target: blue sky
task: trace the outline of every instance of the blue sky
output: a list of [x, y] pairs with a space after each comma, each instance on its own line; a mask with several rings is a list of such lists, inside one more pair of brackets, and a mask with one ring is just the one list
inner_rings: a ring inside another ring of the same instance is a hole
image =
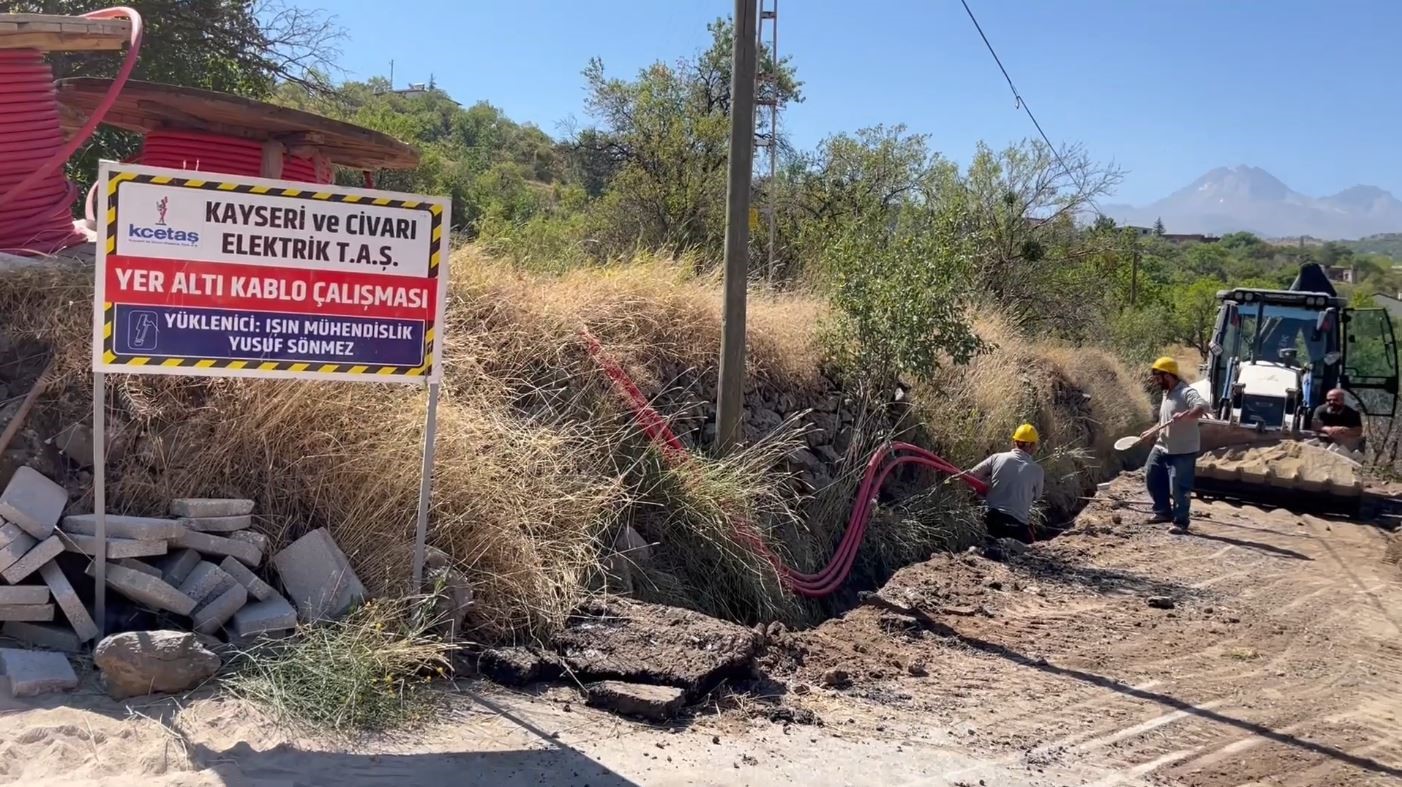
[[[1081, 142], [1099, 160], [1113, 160], [1129, 172], [1113, 202], [1147, 203], [1182, 186], [1214, 166], [1245, 164], [1263, 167], [1302, 193], [1318, 196], [1364, 182], [1402, 194], [1402, 144], [1398, 101], [1402, 76], [1402, 2], [1382, 0], [968, 0], [1017, 85], [1052, 140]], [[396, 4], [363, 0], [298, 0], [331, 12], [347, 33], [340, 60], [350, 79], [387, 74], [394, 59], [396, 84], [434, 79], [463, 104], [483, 99], [558, 136], [571, 118], [584, 125], [582, 69], [591, 56], [601, 56], [611, 74], [630, 75], [647, 64], [694, 53], [706, 44], [705, 23], [732, 10], [728, 0], [427, 0]], [[793, 58], [807, 99], [781, 117], [781, 127], [800, 147], [812, 147], [826, 135], [881, 123], [901, 123], [931, 136], [936, 150], [965, 162], [979, 139], [999, 144], [1035, 134], [957, 0], [780, 0], [779, 49]]]

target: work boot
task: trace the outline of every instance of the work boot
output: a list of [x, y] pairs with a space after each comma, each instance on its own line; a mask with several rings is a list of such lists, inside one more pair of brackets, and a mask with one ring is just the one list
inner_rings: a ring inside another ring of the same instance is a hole
[[1167, 531], [1171, 534], [1176, 535], [1186, 535], [1190, 532], [1188, 523], [1176, 523]]
[[1148, 521], [1149, 524], [1162, 524], [1172, 522], [1172, 516], [1169, 514], [1159, 513], [1155, 513]]

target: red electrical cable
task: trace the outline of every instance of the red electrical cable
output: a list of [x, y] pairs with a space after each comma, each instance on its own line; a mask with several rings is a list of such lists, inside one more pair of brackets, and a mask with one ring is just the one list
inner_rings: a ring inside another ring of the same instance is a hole
[[[909, 464], [927, 467], [953, 477], [961, 472], [959, 468], [936, 454], [909, 443], [897, 442], [883, 446], [869, 459], [847, 527], [832, 558], [825, 567], [815, 573], [804, 573], [785, 565], [750, 522], [742, 518], [735, 522], [736, 537], [772, 565], [786, 587], [798, 595], [814, 599], [828, 595], [839, 589], [849, 576], [880, 491], [890, 474], [898, 467]], [[657, 413], [620, 364], [605, 352], [600, 343], [586, 328], [579, 331], [591, 356], [601, 367], [625, 399], [646, 436], [662, 450], [664, 459], [670, 463], [690, 461], [691, 456], [661, 416]], [[981, 496], [987, 494], [987, 487], [983, 482], [968, 476], [959, 476], [960, 480]]]
[[[154, 131], [145, 137], [141, 151], [132, 159], [132, 163], [169, 168], [254, 177], [261, 176], [263, 151], [261, 142], [222, 135], [197, 132]], [[330, 183], [330, 169], [320, 167], [310, 158], [284, 156], [281, 178], [312, 183]]]
[[90, 136], [114, 103], [136, 64], [144, 29], [140, 15], [131, 8], [115, 7], [82, 14], [85, 19], [108, 19], [125, 16], [131, 21], [131, 37], [126, 56], [107, 93], [81, 129], [65, 142], [60, 125], [52, 71], [39, 51], [30, 49], [0, 50], [0, 250], [21, 253], [49, 253], [87, 240], [74, 229], [70, 210], [77, 189], [64, 178], [61, 167]]

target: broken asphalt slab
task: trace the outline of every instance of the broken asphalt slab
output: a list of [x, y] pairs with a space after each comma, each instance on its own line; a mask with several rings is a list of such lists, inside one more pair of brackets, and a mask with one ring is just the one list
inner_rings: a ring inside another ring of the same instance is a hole
[[672, 686], [682, 689], [691, 700], [700, 696], [726, 678], [747, 676], [760, 643], [752, 629], [679, 608], [616, 599], [588, 602], [573, 615], [566, 628], [550, 642], [570, 671], [582, 680], [611, 680]]

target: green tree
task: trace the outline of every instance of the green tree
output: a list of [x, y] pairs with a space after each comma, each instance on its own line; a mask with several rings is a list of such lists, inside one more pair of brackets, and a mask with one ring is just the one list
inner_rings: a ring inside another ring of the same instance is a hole
[[1153, 227], [1153, 234], [1158, 237], [1164, 236], [1165, 232], [1164, 224], [1160, 218], [1156, 218]]
[[[725, 165], [728, 159], [731, 23], [720, 19], [710, 25], [711, 47], [697, 56], [672, 64], [654, 63], [629, 80], [608, 77], [601, 59], [592, 59], [584, 72], [587, 88], [586, 109], [597, 124], [575, 135], [576, 168], [589, 172], [612, 172], [608, 190], [596, 212], [602, 239], [609, 248], [621, 249], [640, 244], [651, 248], [719, 250], [724, 232]], [[766, 50], [760, 56], [760, 67], [774, 75], [771, 81], [780, 107], [800, 99], [799, 85], [787, 60], [775, 62]]]

